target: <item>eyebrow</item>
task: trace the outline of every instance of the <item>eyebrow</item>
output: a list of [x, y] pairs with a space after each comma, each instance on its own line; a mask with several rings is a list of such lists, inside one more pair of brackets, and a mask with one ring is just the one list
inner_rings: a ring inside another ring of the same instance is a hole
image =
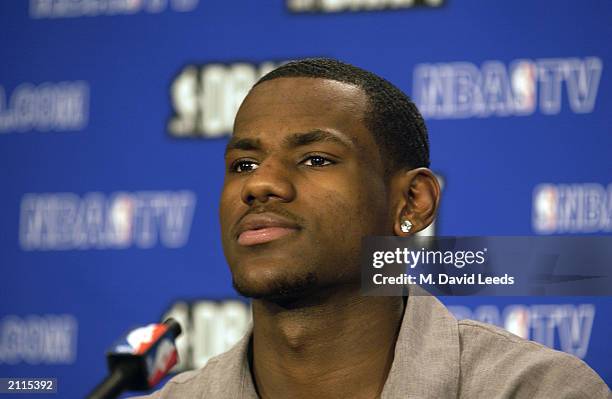
[[225, 154], [232, 150], [241, 150], [248, 151], [250, 150], [255, 151], [261, 149], [261, 143], [259, 139], [243, 138], [239, 139], [239, 138], [232, 137], [228, 143], [225, 149]]
[[315, 129], [305, 133], [295, 133], [287, 137], [283, 140], [286, 147], [292, 148], [309, 145], [314, 143], [327, 141], [336, 143], [349, 148], [354, 146], [353, 140], [340, 133], [319, 129]]
[[[283, 141], [283, 146], [290, 148], [295, 148], [321, 142], [333, 142], [348, 148], [353, 148], [355, 144], [354, 140], [340, 133], [321, 129], [315, 129], [308, 132], [294, 133], [286, 137]], [[232, 150], [256, 151], [261, 149], [261, 142], [259, 139], [243, 138], [232, 138], [227, 145], [225, 150], [225, 154]]]

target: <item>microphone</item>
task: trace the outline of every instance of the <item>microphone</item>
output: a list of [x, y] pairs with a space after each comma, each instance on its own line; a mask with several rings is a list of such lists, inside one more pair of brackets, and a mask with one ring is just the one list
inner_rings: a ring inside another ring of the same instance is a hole
[[90, 393], [87, 399], [110, 399], [115, 398], [124, 390], [147, 390], [155, 386], [169, 371], [177, 363], [178, 357], [175, 340], [182, 330], [179, 324], [175, 319], [169, 318], [161, 324], [153, 324], [135, 329], [127, 333], [112, 346], [107, 353], [107, 361], [110, 374]]

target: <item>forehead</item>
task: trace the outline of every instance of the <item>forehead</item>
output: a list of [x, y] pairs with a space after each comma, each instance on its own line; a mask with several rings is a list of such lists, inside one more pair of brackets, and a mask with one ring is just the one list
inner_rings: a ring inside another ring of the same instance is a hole
[[315, 130], [332, 130], [340, 132], [360, 147], [371, 147], [374, 143], [373, 137], [365, 126], [363, 121], [368, 105], [367, 95], [358, 86], [326, 79], [301, 78], [277, 78], [260, 84], [251, 91], [239, 109], [234, 126], [234, 135], [238, 137], [256, 137], [264, 141], [279, 138], [285, 133], [305, 132]]

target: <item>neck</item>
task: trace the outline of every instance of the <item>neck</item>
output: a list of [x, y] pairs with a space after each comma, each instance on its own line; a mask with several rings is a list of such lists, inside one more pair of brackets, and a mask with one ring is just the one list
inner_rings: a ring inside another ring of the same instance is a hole
[[309, 297], [308, 303], [280, 304], [264, 300], [253, 300], [254, 329], [253, 334], [253, 377], [261, 398], [284, 398], [289, 392], [293, 398], [335, 398], [340, 397], [363, 398], [374, 398], [380, 395], [392, 363], [395, 345], [403, 314], [404, 303], [401, 297], [362, 297], [357, 287]]

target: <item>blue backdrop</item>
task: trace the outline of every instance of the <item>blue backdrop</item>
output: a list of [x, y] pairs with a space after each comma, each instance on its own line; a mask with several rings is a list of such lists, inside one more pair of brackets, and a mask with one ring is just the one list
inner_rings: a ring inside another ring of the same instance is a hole
[[[611, 83], [608, 66], [612, 59], [612, 2], [534, 1], [266, 0], [26, 0], [0, 3], [0, 377], [58, 377], [59, 397], [81, 397], [105, 375], [104, 351], [126, 328], [155, 321], [170, 312], [183, 322], [187, 333], [181, 342], [182, 368], [197, 367], [236, 340], [249, 320], [248, 304], [236, 297], [221, 248], [217, 212], [223, 173], [223, 153], [235, 111], [251, 84], [262, 74], [285, 60], [314, 56], [330, 56], [361, 66], [390, 80], [415, 99], [429, 124], [433, 168], [443, 183], [443, 202], [433, 233], [447, 235], [609, 234], [612, 230]], [[612, 380], [612, 300], [608, 297], [570, 298], [442, 298], [458, 316], [484, 320], [581, 357], [610, 384]]]

